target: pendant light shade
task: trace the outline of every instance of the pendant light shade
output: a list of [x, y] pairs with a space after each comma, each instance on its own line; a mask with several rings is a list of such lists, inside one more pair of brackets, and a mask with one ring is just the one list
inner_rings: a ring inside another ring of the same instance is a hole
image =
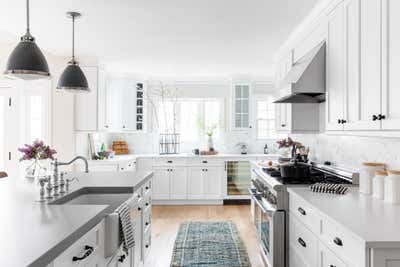
[[35, 38], [30, 34], [29, 13], [29, 0], [26, 1], [27, 21], [27, 27], [26, 34], [22, 36], [20, 42], [10, 55], [4, 73], [5, 76], [11, 78], [15, 78], [27, 80], [50, 78], [49, 68], [46, 60], [43, 54], [35, 42]]
[[74, 43], [75, 27], [75, 19], [80, 17], [82, 15], [77, 12], [68, 12], [66, 16], [72, 19], [72, 58], [68, 65], [61, 75], [57, 85], [57, 89], [73, 92], [88, 92], [90, 91], [87, 80], [83, 72], [78, 63], [75, 59]]

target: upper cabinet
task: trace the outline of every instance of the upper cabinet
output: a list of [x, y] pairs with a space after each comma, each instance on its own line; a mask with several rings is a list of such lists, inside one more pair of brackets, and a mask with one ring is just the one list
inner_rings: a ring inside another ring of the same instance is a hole
[[344, 88], [345, 84], [344, 75], [344, 61], [345, 63], [344, 54], [345, 56], [344, 47], [344, 11], [343, 4], [340, 4], [328, 17], [327, 40], [326, 65], [327, 71], [326, 102], [326, 130], [339, 130], [343, 129], [344, 112], [343, 107], [344, 97], [345, 93]]
[[382, 73], [383, 77], [382, 90], [382, 112], [381, 116], [385, 116], [381, 121], [383, 130], [400, 130], [400, 106], [398, 102], [400, 98], [400, 77], [399, 73], [400, 67], [400, 33], [397, 26], [400, 24], [400, 18], [399, 14], [400, 10], [400, 1], [396, 0], [382, 0], [382, 8], [383, 12], [382, 17], [385, 18], [382, 22], [383, 27], [382, 40]]
[[82, 66], [81, 68], [85, 75], [88, 81], [90, 92], [86, 93], [76, 94], [74, 97], [74, 126], [76, 131], [97, 131], [99, 118], [98, 117], [98, 68], [96, 67]]
[[79, 94], [75, 95], [75, 131], [100, 131], [123, 132], [143, 131], [145, 128], [144, 124], [145, 110], [145, 87], [144, 83], [131, 78], [110, 77], [104, 71], [100, 70], [96, 67], [82, 67], [83, 70], [88, 80], [89, 86], [91, 90], [89, 94]]
[[400, 78], [396, 75], [400, 57], [400, 52], [397, 52], [400, 42], [400, 34], [393, 25], [397, 25], [400, 21], [396, 16], [400, 10], [400, 2], [392, 0], [346, 0], [335, 8], [328, 17], [327, 60], [327, 103], [326, 126], [328, 130], [365, 131], [388, 130], [400, 130], [400, 106], [396, 103], [400, 96]]
[[250, 103], [251, 87], [249, 83], [233, 83], [233, 121], [232, 126], [233, 130], [247, 130], [251, 128], [250, 121]]

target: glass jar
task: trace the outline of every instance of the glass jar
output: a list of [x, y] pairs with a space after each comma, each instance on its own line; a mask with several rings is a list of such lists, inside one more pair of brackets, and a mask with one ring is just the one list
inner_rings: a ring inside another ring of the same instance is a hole
[[384, 198], [385, 202], [396, 204], [400, 204], [400, 171], [394, 170], [390, 170], [389, 172], [388, 170], [388, 175], [385, 180], [384, 191]]
[[385, 167], [385, 163], [368, 162], [364, 162], [362, 165], [360, 172], [359, 183], [359, 189], [360, 193], [366, 194], [368, 195], [372, 194], [372, 181], [374, 176], [377, 171], [383, 171]]
[[385, 178], [387, 177], [388, 173], [385, 171], [376, 171], [375, 176], [373, 179], [372, 194], [373, 197], [379, 199], [384, 199], [384, 186]]

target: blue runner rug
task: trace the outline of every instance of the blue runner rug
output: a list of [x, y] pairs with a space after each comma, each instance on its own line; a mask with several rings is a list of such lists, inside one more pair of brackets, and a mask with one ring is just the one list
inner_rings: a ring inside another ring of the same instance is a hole
[[216, 266], [221, 267], [247, 267], [251, 266], [247, 252], [243, 242], [234, 223], [230, 221], [222, 222], [185, 222], [181, 224], [178, 232], [173, 251], [171, 266], [176, 267]]

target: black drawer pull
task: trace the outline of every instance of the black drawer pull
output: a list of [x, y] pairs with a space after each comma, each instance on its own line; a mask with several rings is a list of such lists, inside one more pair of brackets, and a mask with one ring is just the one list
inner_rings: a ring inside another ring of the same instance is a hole
[[149, 224], [149, 222], [146, 222], [145, 225], [148, 226]]
[[126, 255], [121, 255], [118, 260], [118, 261], [122, 263], [122, 261], [123, 263], [126, 257]]
[[167, 163], [173, 163], [173, 161], [169, 160], [168, 159]]
[[304, 240], [300, 237], [298, 239], [299, 244], [304, 247], [306, 247], [306, 244]]
[[208, 163], [208, 161], [202, 161], [202, 163]]
[[80, 261], [86, 258], [91, 255], [94, 250], [94, 248], [90, 246], [87, 245], [83, 248], [85, 249], [85, 253], [80, 257], [76, 256], [75, 255], [72, 259], [73, 262]]
[[330, 267], [336, 267], [336, 265], [330, 265]]
[[303, 208], [299, 207], [298, 209], [299, 213], [305, 216], [306, 214], [306, 212]]
[[335, 243], [335, 244], [339, 246], [343, 246], [343, 243], [341, 239], [337, 237], [332, 241]]

